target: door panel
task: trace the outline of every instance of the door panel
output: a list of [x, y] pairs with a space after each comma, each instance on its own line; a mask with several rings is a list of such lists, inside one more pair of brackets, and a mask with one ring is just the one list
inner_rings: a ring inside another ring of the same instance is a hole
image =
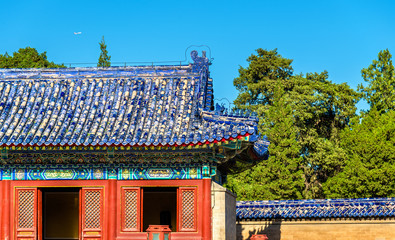
[[186, 232], [197, 231], [197, 189], [194, 187], [180, 187], [178, 190], [178, 231], [182, 232]]
[[103, 222], [104, 204], [103, 199], [104, 195], [103, 188], [81, 188], [81, 231], [82, 239], [93, 240], [99, 240], [103, 239], [103, 230], [104, 220]]
[[37, 188], [16, 188], [15, 197], [16, 201], [15, 216], [15, 233], [16, 239], [25, 240], [37, 240], [37, 217], [38, 197], [38, 193]]
[[121, 187], [121, 215], [122, 227], [122, 231], [127, 232], [139, 232], [141, 223], [140, 218], [140, 207], [141, 199], [140, 188], [136, 187]]

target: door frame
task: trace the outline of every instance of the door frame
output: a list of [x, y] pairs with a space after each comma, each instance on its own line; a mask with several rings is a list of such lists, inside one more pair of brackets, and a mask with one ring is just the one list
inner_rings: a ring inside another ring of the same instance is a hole
[[[81, 188], [86, 187], [90, 187], [94, 188], [99, 187], [103, 188], [103, 205], [104, 203], [103, 214], [102, 239], [130, 239], [131, 237], [144, 240], [147, 236], [145, 232], [127, 233], [121, 230], [120, 214], [121, 187], [197, 187], [197, 231], [193, 232], [176, 232], [172, 233], [172, 239], [179, 240], [188, 238], [196, 238], [208, 240], [211, 239], [211, 179], [189, 180], [112, 180], [20, 180], [4, 181], [3, 186], [3, 198], [9, 196], [10, 205], [7, 200], [3, 202], [3, 219], [9, 217], [9, 221], [3, 222], [2, 235], [6, 236], [9, 231], [9, 239], [16, 239], [15, 233], [16, 229], [15, 222], [15, 192], [17, 187], [26, 188], [65, 187], [76, 187]], [[9, 213], [4, 215], [4, 211]]]
[[[140, 188], [141, 193], [140, 214], [141, 227], [142, 227], [143, 217], [143, 188], [148, 187], [177, 187], [177, 203], [176, 226], [178, 232], [171, 232], [171, 238], [175, 240], [192, 239], [202, 239], [207, 240], [211, 239], [211, 179], [199, 179], [197, 180], [119, 180], [116, 182], [117, 196], [121, 199], [123, 187], [127, 189]], [[196, 228], [185, 231], [180, 231], [178, 224], [180, 220], [179, 217], [179, 207], [180, 203], [179, 194], [180, 189], [194, 189], [196, 192], [195, 206], [196, 222]], [[122, 208], [121, 204], [117, 204], [117, 226], [116, 239], [137, 239], [142, 240], [147, 238], [147, 233], [142, 231], [140, 232], [125, 232], [122, 228]]]
[[[16, 205], [17, 201], [16, 196], [16, 192], [18, 188], [29, 189], [37, 189], [36, 209], [35, 210], [37, 214], [36, 218], [37, 224], [37, 239], [40, 240], [42, 239], [42, 212], [43, 214], [42, 205], [42, 191], [39, 189], [48, 188], [101, 188], [103, 192], [103, 200], [102, 229], [102, 239], [107, 239], [108, 232], [107, 223], [108, 216], [108, 212], [105, 205], [107, 205], [109, 200], [110, 200], [109, 195], [107, 192], [109, 188], [109, 180], [23, 180], [19, 181], [10, 181], [11, 196], [12, 196], [11, 202], [10, 217], [13, 221], [10, 222], [11, 226], [10, 227], [11, 233], [10, 239], [16, 239], [16, 222], [17, 212]], [[81, 214], [81, 202], [79, 205], [79, 224], [79, 234], [81, 237], [81, 223], [82, 223], [81, 219], [83, 214]], [[81, 191], [80, 189], [80, 202], [81, 200]]]

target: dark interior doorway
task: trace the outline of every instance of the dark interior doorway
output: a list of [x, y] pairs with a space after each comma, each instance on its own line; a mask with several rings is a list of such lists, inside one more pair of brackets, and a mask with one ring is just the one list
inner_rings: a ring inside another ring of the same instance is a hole
[[43, 240], [66, 240], [79, 239], [79, 188], [46, 188], [42, 190], [42, 220]]
[[174, 233], [176, 230], [176, 224], [177, 215], [176, 217], [177, 201], [177, 188], [169, 187], [147, 187], [143, 189], [143, 231], [146, 231], [149, 225], [168, 225]]

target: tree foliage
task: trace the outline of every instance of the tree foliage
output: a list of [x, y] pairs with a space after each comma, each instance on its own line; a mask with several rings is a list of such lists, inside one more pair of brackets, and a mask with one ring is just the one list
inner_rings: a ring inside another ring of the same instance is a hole
[[[328, 72], [293, 75], [292, 60], [284, 58], [274, 50], [269, 51], [258, 49], [256, 55], [252, 55], [246, 60], [250, 63], [248, 67], [239, 69], [239, 77], [234, 80], [234, 84], [239, 91], [235, 104], [238, 108], [255, 110], [260, 118], [259, 130], [262, 134], [267, 135], [270, 142], [269, 150], [270, 158], [241, 174], [228, 176], [229, 182], [227, 186], [235, 191], [242, 199], [278, 199], [301, 198], [317, 198], [324, 197], [322, 185], [328, 178], [333, 176], [341, 170], [346, 157], [345, 151], [339, 145], [340, 138], [339, 133], [348, 125], [351, 118], [355, 116], [356, 106], [360, 95], [346, 84], [336, 84], [328, 81]], [[289, 194], [284, 186], [291, 186], [296, 193]], [[279, 89], [284, 92], [281, 96], [282, 100], [277, 99]], [[253, 192], [258, 186], [264, 184], [261, 191]], [[286, 147], [284, 143], [294, 143]], [[259, 175], [259, 179], [249, 177]], [[251, 195], [245, 190], [250, 188]], [[302, 179], [304, 184], [299, 184]], [[272, 134], [277, 131], [277, 135]], [[284, 171], [284, 175], [279, 173]]]
[[300, 147], [296, 137], [297, 132], [294, 123], [293, 111], [281, 84], [277, 83], [272, 100], [272, 105], [269, 106], [264, 123], [267, 128], [266, 133], [271, 142], [270, 147], [270, 156], [268, 160], [260, 162], [255, 166], [244, 171], [238, 175], [228, 177], [229, 182], [225, 185], [237, 193], [239, 199], [243, 200], [280, 199], [298, 199], [302, 198], [302, 192], [304, 188], [303, 171], [301, 167]]
[[101, 42], [99, 42], [100, 50], [100, 55], [99, 57], [97, 66], [100, 67], [110, 67], [111, 65], [111, 61], [110, 63], [111, 58], [112, 57], [108, 55], [107, 46], [105, 43], [104, 37], [103, 35]]
[[392, 61], [392, 56], [388, 49], [380, 51], [378, 55], [378, 60], [373, 60], [372, 64], [367, 68], [362, 69], [362, 76], [364, 80], [369, 85], [365, 87], [361, 84], [357, 88], [362, 92], [364, 97], [371, 107], [375, 107], [379, 111], [395, 110], [395, 70]]
[[378, 197], [395, 197], [395, 111], [389, 111], [382, 114], [374, 107], [361, 118], [357, 118], [352, 122], [351, 127], [344, 130], [341, 134], [342, 141], [341, 145], [347, 152], [348, 157], [343, 170], [335, 176], [329, 179], [324, 185], [325, 196], [331, 198], [355, 198]]
[[302, 166], [304, 170], [305, 186], [303, 196], [306, 198], [323, 198], [322, 183], [340, 170], [346, 157], [344, 150], [339, 147], [339, 134], [341, 130], [348, 126], [349, 121], [355, 114], [356, 109], [355, 105], [359, 98], [359, 94], [353, 90], [346, 84], [336, 84], [329, 81], [327, 72], [321, 73], [311, 73], [304, 76], [298, 76], [294, 77], [294, 88], [291, 92], [292, 100], [292, 106], [294, 110], [295, 124], [298, 129], [298, 140], [301, 147], [300, 153], [304, 160]]
[[59, 65], [54, 63], [47, 60], [46, 52], [40, 53], [34, 48], [28, 47], [24, 48], [21, 48], [11, 56], [6, 53], [3, 55], [0, 54], [0, 68], [61, 68], [66, 67], [62, 64]]
[[391, 60], [392, 56], [388, 49], [379, 52], [378, 56], [378, 60], [373, 60], [373, 63], [367, 68], [362, 69], [362, 77], [369, 84], [365, 87], [360, 84], [358, 88], [362, 93], [364, 98], [370, 105], [370, 110], [362, 114], [362, 116], [354, 119], [348, 128], [344, 129], [341, 134], [341, 147], [347, 152], [347, 160], [345, 161], [343, 170], [336, 174], [324, 184], [325, 195], [332, 198], [341, 197], [395, 197], [395, 191], [395, 90], [394, 67]]
[[266, 107], [263, 109], [267, 110], [267, 108], [271, 103], [273, 97], [276, 84], [280, 82], [286, 92], [288, 91], [291, 86], [289, 86], [289, 80], [293, 73], [293, 70], [291, 65], [292, 60], [284, 58], [277, 53], [277, 49], [271, 50], [257, 49], [257, 55], [252, 54], [247, 60], [249, 64], [248, 68], [239, 67], [239, 77], [234, 79], [234, 85], [239, 92], [238, 96], [234, 102], [238, 108], [243, 109], [257, 110], [259, 108]]

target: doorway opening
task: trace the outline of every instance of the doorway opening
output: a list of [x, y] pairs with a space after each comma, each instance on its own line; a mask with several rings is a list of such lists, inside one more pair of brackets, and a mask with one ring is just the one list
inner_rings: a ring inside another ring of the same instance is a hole
[[146, 231], [149, 225], [169, 225], [170, 229], [174, 232], [176, 231], [177, 222], [177, 187], [144, 187], [143, 190], [143, 227], [142, 231]]
[[42, 231], [43, 240], [68, 240], [79, 239], [79, 188], [46, 188], [42, 189]]

